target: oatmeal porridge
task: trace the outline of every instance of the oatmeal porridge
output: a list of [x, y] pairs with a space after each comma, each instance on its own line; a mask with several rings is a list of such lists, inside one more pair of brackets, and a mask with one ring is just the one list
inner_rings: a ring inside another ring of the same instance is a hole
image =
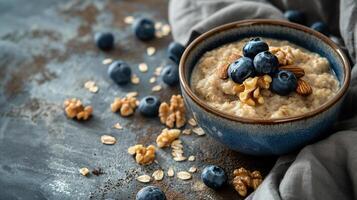
[[244, 82], [238, 83], [227, 75], [230, 66], [244, 55], [243, 50], [244, 45], [251, 40], [247, 39], [225, 45], [205, 53], [195, 66], [191, 78], [191, 86], [193, 90], [197, 95], [211, 106], [221, 111], [241, 117], [270, 119], [271, 118], [279, 118], [295, 116], [314, 110], [322, 105], [335, 95], [339, 89], [339, 83], [333, 72], [330, 69], [330, 65], [327, 59], [296, 45], [286, 41], [264, 38], [261, 39], [268, 45], [269, 52], [277, 58], [278, 64], [277, 71], [286, 70], [294, 73], [296, 82], [296, 89], [288, 94], [280, 95], [273, 91], [271, 82], [274, 82], [274, 75], [263, 74], [247, 77]]

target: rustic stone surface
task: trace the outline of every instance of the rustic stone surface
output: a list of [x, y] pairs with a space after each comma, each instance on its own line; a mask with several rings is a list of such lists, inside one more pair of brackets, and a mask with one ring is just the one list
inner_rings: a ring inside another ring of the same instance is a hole
[[[0, 5], [5, 10], [0, 13], [0, 91], [0, 186], [1, 190], [0, 199], [25, 199], [29, 197], [33, 199], [103, 199], [107, 198], [120, 199], [134, 199], [137, 191], [145, 185], [134, 179], [140, 175], [153, 173], [159, 166], [155, 163], [141, 168], [127, 152], [128, 147], [138, 143], [148, 145], [154, 143], [157, 135], [164, 127], [159, 121], [145, 118], [138, 113], [127, 119], [110, 112], [109, 105], [116, 96], [124, 97], [130, 91], [138, 91], [141, 97], [151, 94], [152, 84], [148, 84], [151, 77], [159, 72], [156, 68], [165, 64], [167, 46], [171, 40], [170, 35], [149, 42], [149, 45], [138, 40], [132, 34], [130, 25], [124, 23], [124, 17], [138, 13], [148, 16], [167, 25], [167, 0], [133, 0], [129, 1], [75, 0], [52, 1], [44, 0], [3, 0]], [[196, 156], [195, 166], [200, 170], [207, 164], [218, 164], [229, 173], [233, 173], [233, 169], [240, 166], [257, 169], [265, 176], [276, 158], [246, 156], [229, 150], [209, 137], [182, 136], [182, 141], [190, 147], [185, 149], [185, 154]], [[163, 189], [168, 199], [240, 199], [232, 186], [216, 192], [206, 187], [191, 187], [200, 180], [198, 174], [194, 174], [191, 181], [178, 181], [176, 177], [166, 177], [156, 185]], [[142, 79], [138, 85], [128, 84], [121, 87], [114, 84], [107, 75], [108, 64], [101, 64], [106, 58], [127, 60], [133, 68], [133, 72]], [[63, 112], [63, 100], [72, 97], [82, 98], [84, 105], [91, 104], [95, 108], [92, 119], [82, 122], [68, 119]], [[92, 37], [95, 32], [101, 30], [113, 30], [117, 38], [116, 48], [112, 51], [105, 53], [98, 50], [93, 43]], [[166, 171], [171, 166], [177, 171], [186, 170], [192, 166], [192, 162], [176, 163], [167, 152], [158, 152], [160, 166]], [[83, 165], [89, 168], [100, 167], [107, 173], [100, 176], [83, 177], [78, 171]], [[171, 95], [180, 93], [178, 88], [165, 87], [159, 92], [154, 93], [163, 101], [169, 102]], [[106, 146], [99, 142], [100, 133], [106, 133], [120, 138], [115, 146]], [[94, 95], [83, 88], [83, 82], [94, 79], [101, 89]], [[135, 66], [143, 61], [153, 67], [144, 75]], [[152, 57], [147, 57], [145, 49], [149, 46], [155, 46], [156, 52]], [[118, 121], [124, 129], [120, 131], [112, 128]]]

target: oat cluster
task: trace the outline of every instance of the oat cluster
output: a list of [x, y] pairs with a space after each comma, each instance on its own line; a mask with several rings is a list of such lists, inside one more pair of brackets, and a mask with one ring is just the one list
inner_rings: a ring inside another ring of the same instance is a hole
[[64, 101], [65, 112], [67, 116], [68, 117], [73, 119], [74, 118], [78, 119], [79, 120], [88, 120], [91, 115], [93, 111], [93, 108], [90, 106], [83, 106], [82, 102], [78, 99], [74, 98], [70, 99], [68, 99]]
[[135, 110], [137, 106], [137, 100], [135, 97], [131, 96], [127, 97], [121, 98], [115, 98], [114, 102], [111, 105], [111, 110], [112, 112], [116, 112], [120, 111], [120, 115], [125, 117], [134, 114]]
[[278, 59], [280, 65], [284, 66], [285, 65], [289, 65], [294, 64], [294, 55], [292, 54], [292, 50], [291, 48], [287, 46], [282, 46], [284, 47], [274, 47], [270, 48], [270, 52], [275, 55]]
[[159, 110], [159, 115], [161, 123], [165, 124], [167, 127], [172, 128], [176, 126], [178, 128], [184, 126], [186, 121], [185, 116], [185, 107], [183, 99], [181, 95], [173, 95], [170, 100], [170, 105], [165, 102], [161, 103]]
[[176, 140], [171, 143], [172, 153], [171, 153], [173, 157], [174, 160], [178, 162], [185, 161], [187, 159], [184, 155], [183, 147], [182, 142], [182, 141], [178, 139]]
[[262, 95], [261, 94], [261, 90], [264, 89], [269, 89], [272, 79], [269, 75], [265, 75], [263, 76], [258, 76], [253, 78], [251, 77], [246, 79], [243, 83], [244, 84], [237, 84], [234, 88], [235, 92], [238, 94], [240, 101], [251, 106], [254, 106], [258, 104], [262, 104], [264, 103], [264, 99]]
[[163, 129], [160, 135], [159, 134], [156, 140], [157, 145], [159, 148], [166, 147], [170, 146], [173, 141], [177, 139], [180, 135], [181, 131], [178, 129], [170, 129], [164, 128], [166, 129]]
[[129, 147], [128, 152], [129, 154], [134, 155], [135, 155], [135, 159], [138, 164], [145, 165], [151, 164], [155, 159], [155, 146], [151, 145], [147, 146], [149, 147], [144, 147], [143, 145], [139, 144], [137, 145], [136, 145]]
[[261, 183], [263, 179], [259, 171], [255, 171], [251, 172], [242, 167], [233, 171], [233, 176], [234, 174], [233, 185], [235, 189], [241, 196], [245, 197], [247, 194], [249, 188], [251, 188], [255, 190]]

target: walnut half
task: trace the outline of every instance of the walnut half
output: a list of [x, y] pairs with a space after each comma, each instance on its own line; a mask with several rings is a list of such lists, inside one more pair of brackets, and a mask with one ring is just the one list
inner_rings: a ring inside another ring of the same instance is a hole
[[250, 188], [257, 189], [259, 185], [260, 185], [262, 181], [262, 177], [259, 171], [253, 171], [252, 173], [244, 168], [241, 167], [241, 168], [234, 170], [233, 175], [234, 175], [233, 184], [233, 185], [235, 189], [240, 195], [244, 197], [247, 195], [249, 187]]
[[231, 63], [242, 57], [242, 56], [237, 53], [238, 52], [233, 52], [233, 53], [229, 55], [229, 56], [225, 58], [220, 62], [219, 62], [218, 66], [217, 71], [219, 78], [223, 79], [227, 79], [228, 77], [227, 71]]
[[120, 111], [120, 115], [125, 117], [134, 114], [134, 112], [137, 106], [137, 100], [135, 97], [131, 96], [127, 97], [121, 98], [115, 98], [114, 102], [111, 105], [111, 111], [114, 112]]
[[181, 131], [178, 129], [168, 129], [166, 128], [162, 130], [161, 134], [157, 137], [156, 142], [158, 147], [160, 148], [170, 146], [173, 141], [177, 139], [180, 135]]
[[66, 99], [64, 102], [65, 112], [67, 116], [68, 117], [74, 119], [72, 118], [76, 118], [79, 120], [88, 120], [91, 115], [93, 111], [93, 107], [89, 106], [84, 107], [79, 99], [73, 98], [71, 99]]
[[165, 102], [161, 103], [160, 107], [159, 108], [159, 115], [161, 123], [165, 124], [167, 127], [172, 128], [175, 126], [179, 128], [185, 125], [186, 121], [185, 116], [185, 107], [183, 99], [181, 95], [173, 95], [170, 100], [170, 105]]
[[284, 47], [272, 47], [270, 48], [270, 52], [276, 56], [278, 58], [279, 64], [283, 66], [288, 65], [294, 64], [294, 60], [295, 60], [293, 53], [292, 55], [292, 50], [291, 48], [287, 46], [282, 46]]
[[145, 165], [151, 164], [155, 159], [155, 146], [151, 145], [147, 146], [149, 147], [144, 147], [143, 145], [139, 144], [137, 145], [135, 145], [128, 148], [128, 153], [132, 155], [135, 155], [135, 159], [138, 164]]
[[[262, 104], [264, 103], [264, 99], [261, 94], [261, 90], [264, 89], [269, 89], [272, 78], [268, 75], [263, 75], [265, 76], [256, 77], [252, 78], [252, 77], [246, 79], [240, 87], [240, 90], [236, 89], [239, 93], [239, 97], [240, 101], [251, 106], [255, 106], [258, 102], [258, 104]], [[241, 86], [243, 85], [244, 87]]]

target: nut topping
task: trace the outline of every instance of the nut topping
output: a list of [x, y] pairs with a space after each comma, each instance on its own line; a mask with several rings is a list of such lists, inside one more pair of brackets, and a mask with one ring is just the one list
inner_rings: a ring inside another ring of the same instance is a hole
[[285, 46], [281, 47], [272, 47], [270, 48], [270, 52], [275, 55], [278, 59], [280, 65], [284, 66], [286, 65], [290, 65], [294, 63], [294, 58], [295, 60], [293, 53], [292, 55], [292, 51], [291, 47]]
[[161, 123], [165, 124], [167, 127], [172, 128], [176, 125], [177, 128], [184, 126], [186, 121], [185, 116], [185, 107], [182, 96], [180, 95], [173, 95], [170, 101], [170, 105], [165, 102], [161, 103], [159, 110], [159, 115]]
[[247, 78], [243, 83], [244, 89], [244, 91], [239, 93], [239, 98], [242, 102], [247, 104], [251, 106], [255, 106], [258, 102], [258, 104], [262, 104], [264, 103], [264, 99], [261, 95], [261, 89], [268, 89], [270, 86], [271, 81], [272, 83], [272, 79], [269, 75], [265, 75], [263, 76], [251, 78]]
[[244, 197], [247, 195], [248, 189], [250, 187], [254, 189], [254, 190], [260, 185], [262, 181], [262, 177], [259, 171], [253, 171], [252, 173], [249, 171], [243, 168], [241, 168], [234, 170], [233, 175], [234, 175], [233, 184], [233, 185], [235, 189], [240, 195]]
[[155, 157], [155, 148], [153, 145], [149, 145], [146, 149], [143, 145], [136, 145], [128, 148], [128, 153], [132, 155], [135, 155], [136, 162], [139, 164], [144, 165], [150, 164], [154, 161]]
[[79, 99], [74, 98], [70, 99], [65, 100], [64, 104], [65, 108], [65, 112], [68, 118], [76, 118], [79, 120], [87, 120], [91, 115], [93, 111], [93, 107], [89, 106], [84, 107]]
[[223, 79], [227, 79], [228, 77], [227, 71], [229, 67], [230, 64], [236, 60], [242, 57], [242, 56], [235, 52], [233, 52], [233, 53], [229, 55], [226, 59], [220, 62], [218, 68], [218, 74], [219, 78]]
[[287, 65], [279, 67], [280, 70], [286, 70], [291, 72], [295, 74], [294, 75], [298, 78], [300, 78], [304, 76], [305, 74], [304, 69], [301, 68], [295, 65]]
[[120, 115], [125, 117], [133, 114], [137, 106], [137, 100], [135, 97], [131, 96], [127, 97], [121, 98], [115, 98], [114, 102], [111, 105], [111, 111], [113, 112], [117, 112], [119, 109], [120, 111]]
[[178, 138], [181, 132], [179, 129], [168, 129], [166, 128], [162, 130], [161, 134], [157, 137], [156, 142], [158, 147], [160, 148], [170, 146], [172, 142]]
[[311, 86], [307, 82], [302, 79], [298, 79], [297, 87], [296, 89], [296, 93], [298, 93], [298, 94], [303, 96], [307, 96], [311, 94], [312, 94], [313, 91]]

